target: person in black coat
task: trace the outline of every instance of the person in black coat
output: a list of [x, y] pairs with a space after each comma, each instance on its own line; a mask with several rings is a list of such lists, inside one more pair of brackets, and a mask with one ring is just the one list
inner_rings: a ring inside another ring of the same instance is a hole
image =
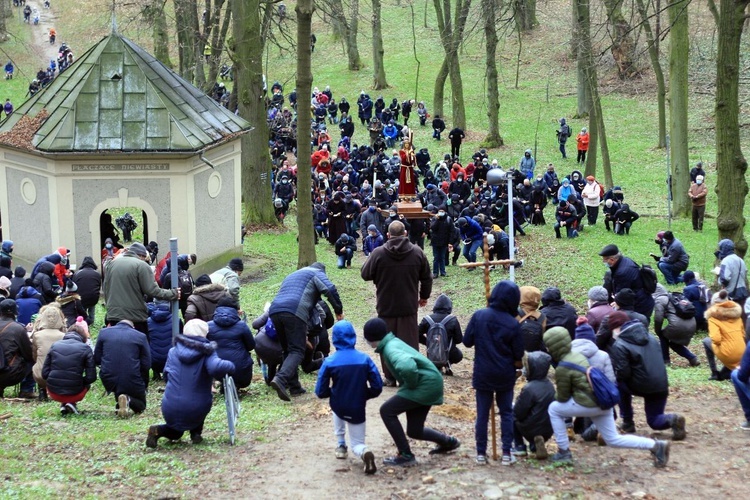
[[216, 353], [220, 358], [234, 363], [235, 369], [232, 377], [237, 388], [244, 388], [250, 385], [252, 378], [253, 361], [250, 353], [255, 347], [255, 340], [248, 325], [240, 317], [237, 304], [231, 296], [220, 299], [212, 321], [208, 322], [208, 332], [207, 339], [217, 344]]
[[546, 330], [556, 326], [562, 326], [569, 332], [571, 339], [575, 339], [575, 334], [577, 315], [576, 309], [570, 304], [563, 300], [560, 291], [557, 287], [548, 287], [542, 294], [542, 306], [540, 310], [546, 315]]
[[553, 434], [551, 423], [548, 413], [548, 407], [555, 399], [555, 387], [548, 378], [548, 373], [552, 360], [551, 356], [544, 352], [536, 351], [528, 353], [524, 359], [525, 375], [527, 382], [516, 399], [513, 407], [514, 419], [514, 454], [521, 456], [526, 454], [527, 448], [524, 440], [529, 442], [531, 452], [536, 453], [536, 459], [543, 459], [547, 457], [545, 443]]
[[85, 318], [87, 313], [82, 304], [81, 298], [77, 291], [77, 286], [71, 279], [66, 283], [65, 292], [55, 300], [60, 306], [66, 320], [66, 327], [73, 325], [76, 321], [77, 317], [81, 316]]
[[619, 235], [628, 234], [633, 223], [638, 219], [640, 215], [630, 209], [628, 204], [623, 203], [620, 209], [614, 214], [614, 232]]
[[[645, 316], [633, 310], [635, 299], [635, 293], [631, 290], [627, 288], [621, 290], [615, 297], [616, 308], [628, 315], [629, 320], [638, 320], [648, 329], [650, 320]], [[596, 341], [597, 347], [601, 350], [609, 352], [611, 347], [614, 342], [611, 329], [609, 325], [609, 315], [602, 318], [599, 328], [596, 334]]]
[[433, 278], [437, 278], [439, 275], [445, 277], [446, 273], [445, 267], [448, 261], [448, 247], [451, 241], [451, 237], [454, 227], [452, 218], [448, 216], [445, 209], [439, 208], [437, 213], [437, 217], [433, 218], [430, 224], [431, 242], [433, 253]]
[[0, 276], [4, 276], [10, 280], [13, 278], [13, 272], [11, 269], [12, 262], [10, 258], [6, 256], [0, 256]]
[[68, 330], [63, 339], [54, 343], [47, 354], [42, 370], [42, 376], [47, 384], [47, 393], [50, 398], [61, 403], [60, 411], [63, 415], [71, 413], [78, 414], [77, 403], [83, 400], [89, 389], [91, 384], [96, 381], [96, 370], [93, 354], [89, 346], [85, 344], [87, 337], [86, 333], [80, 326], [72, 325]]
[[460, 149], [462, 142], [465, 137], [464, 131], [460, 127], [456, 127], [451, 130], [448, 136], [451, 142], [451, 154], [456, 162], [460, 156]]
[[2, 398], [5, 388], [14, 386], [20, 383], [19, 398], [33, 399], [37, 397], [34, 391], [35, 384], [32, 374], [32, 369], [34, 361], [32, 344], [25, 327], [16, 321], [17, 309], [16, 301], [10, 299], [0, 301], [0, 346], [5, 358], [6, 368], [0, 371], [0, 398]]
[[612, 295], [617, 295], [622, 289], [627, 288], [631, 289], [635, 294], [633, 310], [642, 314], [649, 320], [654, 308], [654, 299], [644, 288], [643, 280], [641, 276], [641, 268], [632, 260], [622, 255], [617, 246], [611, 244], [604, 247], [599, 253], [604, 263], [608, 266], [611, 273], [611, 284], [609, 288], [605, 282], [605, 286]]
[[440, 116], [436, 114], [432, 122], [433, 134], [433, 138], [437, 140], [441, 140], [441, 135], [446, 128], [445, 122], [443, 120]]
[[339, 269], [350, 268], [353, 254], [356, 250], [356, 239], [343, 232], [335, 242], [334, 247], [337, 258], [337, 266]]
[[17, 294], [24, 285], [25, 287], [26, 275], [26, 270], [21, 266], [17, 266], [15, 269], [13, 278], [11, 280], [11, 285], [8, 298], [15, 299]]
[[101, 329], [95, 345], [94, 358], [96, 365], [100, 367], [100, 377], [103, 385], [108, 393], [114, 393], [117, 402], [116, 410], [119, 417], [128, 417], [130, 409], [136, 413], [142, 413], [146, 408], [146, 391], [148, 384], [151, 361], [150, 349], [146, 335], [135, 329], [131, 321], [122, 320], [115, 325]]
[[620, 391], [620, 413], [623, 419], [622, 430], [628, 433], [634, 433], [632, 398], [634, 395], [643, 397], [647, 423], [654, 430], [673, 429], [673, 441], [683, 440], [685, 436], [685, 419], [682, 415], [664, 413], [669, 391], [668, 377], [659, 342], [640, 321], [630, 320], [625, 313], [617, 311], [610, 315], [609, 322], [615, 341], [610, 351], [611, 358]]
[[55, 265], [49, 261], [45, 261], [40, 264], [39, 269], [36, 275], [33, 279], [33, 287], [42, 295], [43, 305], [55, 301], [58, 295], [59, 286], [57, 286], [57, 281], [53, 274]]
[[72, 281], [77, 285], [82, 305], [86, 311], [86, 320], [89, 325], [93, 324], [95, 320], [96, 307], [99, 301], [101, 290], [102, 278], [97, 266], [92, 257], [86, 256], [83, 260], [80, 267], [72, 277]]
[[[458, 347], [463, 341], [463, 336], [461, 326], [457, 318], [455, 316], [445, 323], [446, 332], [451, 343], [451, 348], [448, 355], [450, 365], [459, 363], [463, 358], [463, 353]], [[437, 299], [433, 308], [433, 313], [428, 316], [436, 323], [443, 321], [446, 317], [452, 314], [452, 301], [447, 295], [441, 294]], [[427, 340], [426, 336], [431, 325], [426, 318], [423, 318], [419, 325], [419, 343], [426, 346]], [[446, 369], [446, 375], [453, 375], [449, 365]]]

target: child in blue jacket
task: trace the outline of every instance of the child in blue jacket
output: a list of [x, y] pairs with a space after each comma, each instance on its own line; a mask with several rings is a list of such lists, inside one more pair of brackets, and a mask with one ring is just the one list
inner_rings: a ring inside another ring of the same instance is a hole
[[348, 321], [343, 320], [336, 323], [333, 328], [332, 337], [336, 352], [325, 360], [319, 371], [315, 392], [319, 398], [330, 398], [330, 406], [333, 411], [334, 433], [337, 439], [336, 458], [345, 459], [347, 455], [345, 435], [347, 427], [353, 453], [364, 461], [364, 473], [373, 475], [376, 471], [374, 454], [365, 446], [365, 409], [367, 400], [378, 396], [382, 391], [383, 384], [378, 369], [370, 357], [355, 349], [356, 335], [353, 325]]

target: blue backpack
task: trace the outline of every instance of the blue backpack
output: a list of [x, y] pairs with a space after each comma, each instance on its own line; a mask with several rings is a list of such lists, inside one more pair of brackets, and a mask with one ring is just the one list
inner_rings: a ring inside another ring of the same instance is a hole
[[561, 361], [558, 365], [563, 367], [585, 373], [598, 405], [603, 410], [607, 410], [612, 408], [620, 402], [620, 394], [617, 385], [607, 378], [605, 374], [598, 368], [594, 367], [585, 367], [569, 362]]

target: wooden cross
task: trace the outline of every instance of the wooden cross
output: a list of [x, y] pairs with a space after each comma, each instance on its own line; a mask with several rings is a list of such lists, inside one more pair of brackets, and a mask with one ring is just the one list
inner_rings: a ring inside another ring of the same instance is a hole
[[[497, 265], [510, 266], [519, 263], [515, 260], [499, 260], [491, 261], [489, 258], [489, 246], [486, 233], [483, 239], [483, 254], [484, 260], [481, 262], [463, 263], [458, 266], [469, 269], [479, 267], [484, 267], [484, 280], [485, 288], [486, 306], [489, 306], [489, 301], [491, 293], [490, 284], [490, 275], [491, 267]], [[498, 460], [497, 445], [497, 437], [495, 411], [494, 396], [493, 394], [493, 402], [490, 413], [491, 419], [491, 432], [493, 460]]]

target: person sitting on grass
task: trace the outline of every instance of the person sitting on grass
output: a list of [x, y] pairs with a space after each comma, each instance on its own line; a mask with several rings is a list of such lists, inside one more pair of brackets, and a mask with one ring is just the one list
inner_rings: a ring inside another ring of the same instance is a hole
[[406, 414], [408, 436], [414, 439], [434, 442], [438, 444], [429, 454], [446, 454], [460, 447], [460, 440], [424, 426], [425, 421], [432, 406], [443, 404], [443, 377], [431, 361], [390, 332], [385, 322], [379, 318], [373, 318], [366, 322], [363, 329], [364, 336], [368, 343], [383, 359], [389, 372], [393, 375], [400, 386], [397, 393], [386, 401], [380, 408], [381, 417], [398, 450], [398, 454], [383, 460], [384, 465], [409, 467], [417, 464], [406, 435], [398, 417], [402, 413]]
[[82, 326], [75, 324], [69, 327], [63, 338], [52, 345], [44, 361], [41, 373], [42, 378], [46, 381], [46, 389], [48, 397], [61, 404], [60, 411], [61, 415], [74, 414], [79, 414], [77, 403], [83, 400], [90, 387], [96, 380], [96, 370], [92, 349], [85, 343], [89, 335]]
[[[612, 409], [601, 409], [597, 403], [585, 373], [558, 365], [555, 371], [556, 388], [556, 400], [551, 403], [548, 411], [559, 451], [549, 458], [554, 462], [571, 462], [573, 458], [569, 443], [565, 417], [590, 417], [607, 446], [612, 447], [631, 448], [649, 450], [653, 456], [655, 467], [665, 467], [669, 460], [670, 442], [631, 435], [620, 435], [617, 430]], [[571, 351], [571, 337], [563, 327], [554, 327], [544, 333], [544, 341], [554, 362], [566, 361], [588, 369], [589, 363], [582, 354]], [[627, 314], [616, 311], [610, 315], [610, 325], [615, 337], [619, 336], [621, 327], [628, 319]]]
[[525, 441], [529, 442], [530, 452], [534, 454], [539, 461], [548, 457], [545, 443], [553, 435], [553, 431], [548, 413], [548, 408], [555, 398], [555, 388], [548, 378], [548, 373], [552, 359], [549, 354], [539, 351], [526, 353], [523, 360], [524, 370], [527, 381], [513, 404], [514, 426], [514, 441], [513, 456], [526, 456], [527, 448]]
[[333, 413], [334, 433], [337, 440], [336, 459], [345, 459], [347, 455], [346, 436], [347, 428], [353, 454], [364, 462], [364, 473], [373, 474], [377, 471], [374, 454], [365, 444], [365, 409], [367, 400], [379, 396], [382, 391], [383, 384], [378, 368], [369, 356], [357, 350], [355, 346], [357, 338], [354, 328], [350, 322], [343, 320], [334, 324], [332, 338], [336, 351], [333, 355], [325, 359], [318, 375], [315, 392], [319, 398], [329, 398], [331, 408]]
[[179, 440], [186, 430], [190, 432], [191, 443], [201, 444], [204, 421], [212, 407], [212, 387], [213, 379], [222, 379], [227, 374], [234, 374], [235, 367], [232, 362], [220, 358], [216, 353], [216, 345], [206, 339], [209, 329], [208, 324], [202, 320], [194, 319], [185, 324], [183, 334], [177, 337], [175, 346], [170, 349], [165, 370], [167, 377], [167, 383], [161, 405], [161, 410], [166, 424], [149, 426], [146, 442], [148, 448], [156, 448], [159, 438], [165, 438], [171, 441]]

